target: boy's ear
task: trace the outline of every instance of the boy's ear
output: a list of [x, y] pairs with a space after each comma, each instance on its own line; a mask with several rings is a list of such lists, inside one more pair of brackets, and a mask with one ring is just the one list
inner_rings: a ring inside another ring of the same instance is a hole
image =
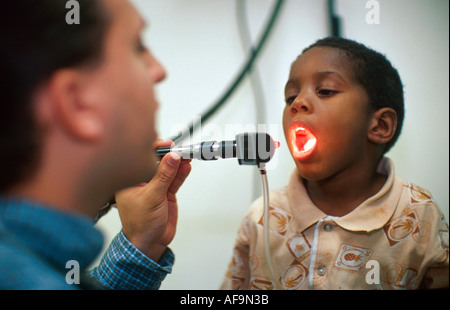
[[375, 111], [372, 116], [368, 130], [368, 140], [376, 144], [385, 144], [392, 140], [396, 131], [397, 125], [397, 114], [394, 109], [385, 107]]
[[96, 140], [101, 136], [104, 126], [101, 115], [100, 107], [90, 100], [86, 100], [86, 96], [84, 96], [84, 88], [86, 84], [82, 73], [75, 70], [64, 69], [54, 73], [48, 84], [48, 93], [50, 97], [52, 113], [54, 120], [66, 133], [74, 138], [88, 141]]

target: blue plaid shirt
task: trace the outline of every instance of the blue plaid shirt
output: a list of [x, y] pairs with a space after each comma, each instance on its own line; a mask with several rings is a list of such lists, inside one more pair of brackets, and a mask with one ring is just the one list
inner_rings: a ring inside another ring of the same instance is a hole
[[[151, 260], [130, 243], [122, 232], [116, 236], [97, 267], [89, 271], [85, 270], [100, 253], [103, 243], [103, 236], [93, 225], [93, 220], [73, 214], [67, 214], [29, 201], [0, 198], [0, 289], [71, 289], [94, 288], [119, 289], [158, 289], [167, 274], [171, 272], [174, 260], [174, 255], [170, 249], [166, 249], [158, 263]], [[70, 264], [66, 265], [70, 261], [76, 261], [79, 265], [80, 280], [78, 285], [75, 279], [76, 266]]]

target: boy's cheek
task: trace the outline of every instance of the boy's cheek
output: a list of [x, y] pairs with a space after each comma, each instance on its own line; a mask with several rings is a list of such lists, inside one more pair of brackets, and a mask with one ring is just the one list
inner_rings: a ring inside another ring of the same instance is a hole
[[283, 129], [285, 138], [288, 143], [288, 138], [289, 126], [291, 119], [291, 118], [288, 113], [289, 113], [289, 110], [287, 105], [284, 109], [282, 119]]

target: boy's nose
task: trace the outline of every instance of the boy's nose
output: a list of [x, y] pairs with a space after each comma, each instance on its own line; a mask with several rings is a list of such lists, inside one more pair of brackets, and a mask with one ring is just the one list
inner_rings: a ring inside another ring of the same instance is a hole
[[304, 97], [300, 97], [300, 94], [294, 101], [291, 106], [290, 108], [290, 112], [292, 117], [299, 113], [309, 113], [312, 111], [312, 107], [307, 101]]

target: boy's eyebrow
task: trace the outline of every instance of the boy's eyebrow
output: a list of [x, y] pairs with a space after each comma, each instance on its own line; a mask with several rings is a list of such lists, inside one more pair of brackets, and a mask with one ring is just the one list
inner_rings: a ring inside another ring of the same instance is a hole
[[320, 71], [315, 73], [314, 76], [320, 77], [324, 76], [329, 75], [335, 76], [344, 82], [346, 82], [346, 79], [340, 74], [334, 71]]
[[[342, 82], [347, 83], [347, 81], [342, 75], [337, 72], [333, 71], [320, 71], [313, 74], [314, 79], [315, 78], [323, 78], [324, 76], [331, 75], [336, 77], [342, 81]], [[297, 82], [297, 78], [295, 77], [291, 77], [287, 82], [285, 85], [285, 91], [287, 87], [291, 85], [295, 85]]]
[[284, 90], [285, 93], [287, 89], [287, 88], [292, 85], [293, 87], [295, 84], [296, 79], [289, 79], [285, 85]]

